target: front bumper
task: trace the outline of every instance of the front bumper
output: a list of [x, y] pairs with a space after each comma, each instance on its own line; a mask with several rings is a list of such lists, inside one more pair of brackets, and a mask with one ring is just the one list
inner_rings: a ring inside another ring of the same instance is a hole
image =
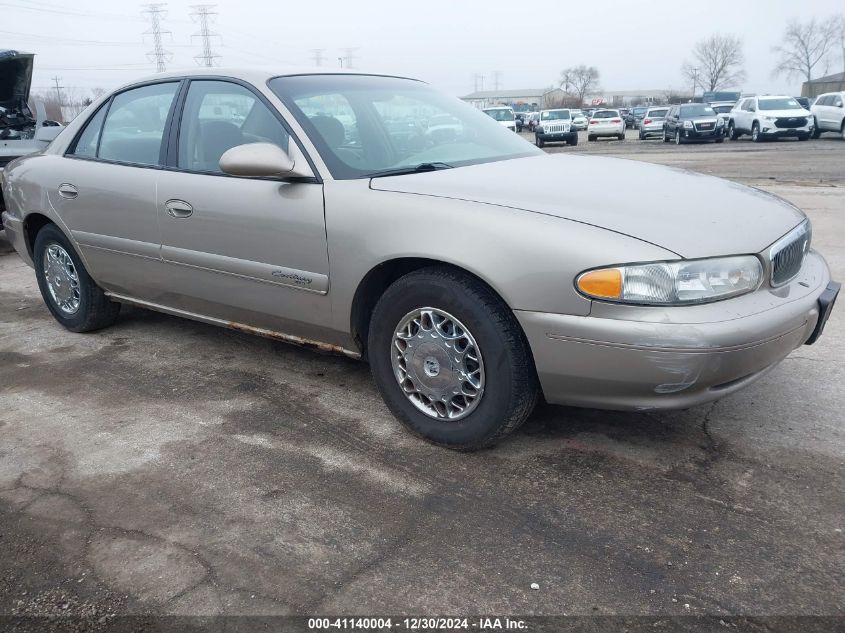
[[683, 138], [690, 140], [710, 140], [723, 138], [725, 131], [723, 126], [718, 126], [711, 130], [701, 130], [685, 128], [681, 128], [682, 130]]
[[812, 134], [813, 129], [813, 125], [810, 123], [804, 126], [793, 128], [781, 128], [775, 127], [774, 122], [764, 122], [761, 123], [760, 134], [768, 138], [793, 137], [808, 136]]
[[566, 142], [570, 141], [577, 136], [577, 130], [574, 129], [568, 132], [537, 133], [537, 137], [545, 142]]
[[830, 309], [820, 302], [827, 291], [828, 306], [832, 307], [831, 290], [835, 296], [838, 289], [831, 281], [829, 269], [820, 254], [810, 252], [799, 275], [788, 284], [777, 289], [763, 289], [735, 299], [696, 306], [662, 308], [612, 305], [594, 302], [590, 317], [521, 311], [514, 311], [529, 341], [545, 397], [551, 403], [609, 409], [678, 409], [708, 402], [738, 390], [763, 375], [796, 348], [812, 340], [823, 325], [819, 313]]

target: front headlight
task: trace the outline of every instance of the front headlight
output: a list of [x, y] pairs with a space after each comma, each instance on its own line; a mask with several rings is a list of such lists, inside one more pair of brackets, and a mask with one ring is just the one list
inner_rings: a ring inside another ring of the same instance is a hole
[[773, 121], [777, 118], [776, 117], [768, 116], [769, 115], [765, 115], [761, 117], [761, 118], [766, 121]]
[[692, 121], [689, 120], [685, 120], [683, 124], [683, 127], [688, 129], [692, 129], [693, 128], [693, 124]]
[[626, 265], [587, 271], [579, 275], [576, 280], [576, 289], [589, 298], [625, 303], [651, 305], [683, 305], [710, 302], [740, 295], [754, 290], [759, 286], [762, 276], [762, 266], [758, 257], [749, 255], [695, 260], [685, 260]]

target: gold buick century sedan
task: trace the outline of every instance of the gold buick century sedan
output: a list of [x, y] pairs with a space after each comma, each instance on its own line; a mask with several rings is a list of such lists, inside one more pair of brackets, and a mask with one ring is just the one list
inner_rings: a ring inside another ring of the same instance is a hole
[[[551, 403], [618, 409], [682, 408], [713, 400], [748, 385], [800, 346], [817, 341], [839, 291], [822, 256], [811, 249], [811, 223], [799, 209], [777, 197], [721, 179], [640, 162], [578, 155], [548, 155], [479, 111], [414, 79], [349, 72], [288, 72], [211, 69], [186, 73], [164, 73], [125, 86], [89, 106], [45, 151], [13, 161], [2, 174], [3, 223], [13, 246], [34, 269], [45, 303], [60, 324], [76, 333], [113, 325], [125, 303], [366, 359], [388, 408], [410, 431], [441, 445], [468, 450], [489, 446], [519, 427], [541, 396]], [[586, 186], [612, 171], [614, 187]]]

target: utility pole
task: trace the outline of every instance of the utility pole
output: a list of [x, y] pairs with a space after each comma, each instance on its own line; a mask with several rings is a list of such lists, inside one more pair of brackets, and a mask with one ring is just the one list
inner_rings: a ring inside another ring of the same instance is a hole
[[498, 70], [494, 70], [496, 71], [492, 71], [493, 81], [493, 90], [498, 91], [500, 87], [500, 80], [502, 72]]
[[692, 100], [694, 102], [696, 89], [698, 82], [699, 67], [696, 67], [692, 69], [693, 78], [692, 95]]
[[191, 15], [200, 26], [200, 31], [191, 37], [200, 37], [202, 46], [202, 52], [194, 57], [198, 64], [203, 66], [210, 67], [214, 65], [214, 59], [221, 57], [214, 53], [211, 48], [211, 38], [219, 36], [210, 30], [210, 23], [218, 13], [214, 10], [217, 5], [209, 4], [191, 5], [191, 7], [194, 11]]
[[323, 56], [325, 49], [319, 48], [314, 48], [316, 49], [311, 49], [312, 53], [312, 57], [315, 66], [322, 66]]
[[357, 55], [355, 53], [358, 49], [358, 47], [348, 47], [341, 49], [345, 54], [341, 58], [341, 67], [344, 67], [344, 61], [346, 68], [353, 68], [353, 60], [357, 59]]
[[142, 13], [148, 15], [150, 22], [150, 29], [144, 32], [144, 35], [152, 35], [153, 41], [153, 50], [146, 56], [156, 63], [156, 71], [161, 72], [166, 71], [165, 62], [170, 60], [171, 56], [169, 52], [164, 50], [162, 39], [162, 33], [170, 34], [170, 30], [162, 30], [161, 26], [161, 22], [166, 16], [165, 3], [151, 3], [146, 5]]
[[337, 59], [339, 63], [341, 70], [343, 67], [343, 62], [344, 58], [342, 56], [338, 56]]
[[62, 106], [62, 99], [61, 90], [65, 87], [59, 85], [60, 77], [56, 76], [52, 78], [54, 82], [57, 95], [58, 104], [61, 109]]

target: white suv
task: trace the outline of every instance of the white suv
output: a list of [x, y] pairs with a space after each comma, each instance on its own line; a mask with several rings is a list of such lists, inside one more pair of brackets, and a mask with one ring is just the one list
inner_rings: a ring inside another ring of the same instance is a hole
[[753, 141], [761, 141], [768, 138], [795, 137], [801, 140], [807, 140], [814, 132], [813, 118], [809, 111], [803, 108], [797, 100], [789, 96], [757, 96], [740, 99], [730, 113], [728, 134], [732, 141], [744, 134], [750, 134]]
[[814, 138], [818, 137], [821, 132], [836, 132], [840, 134], [843, 140], [845, 140], [845, 91], [823, 94], [818, 97], [810, 108], [814, 121]]

